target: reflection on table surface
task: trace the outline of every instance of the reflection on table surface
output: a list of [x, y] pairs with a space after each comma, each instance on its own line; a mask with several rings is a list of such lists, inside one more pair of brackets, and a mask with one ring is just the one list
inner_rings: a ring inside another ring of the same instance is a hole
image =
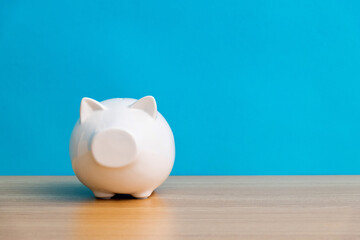
[[115, 196], [115, 199], [107, 200], [98, 200], [85, 202], [77, 205], [72, 216], [73, 226], [72, 230], [74, 239], [119, 239], [120, 236], [124, 239], [142, 239], [151, 237], [155, 239], [170, 239], [171, 234], [174, 230], [172, 224], [172, 217], [171, 212], [164, 200], [155, 192], [150, 198], [138, 200], [127, 195]]

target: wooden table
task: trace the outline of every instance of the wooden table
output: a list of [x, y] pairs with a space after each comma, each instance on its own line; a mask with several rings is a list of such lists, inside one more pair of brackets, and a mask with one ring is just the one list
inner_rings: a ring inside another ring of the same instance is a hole
[[129, 196], [119, 196], [110, 200], [98, 200], [73, 176], [37, 177], [15, 177], [1, 176], [0, 181], [0, 240], [23, 239], [132, 239], [291, 239], [360, 239], [360, 176], [252, 176], [170, 177], [149, 199], [141, 200], [133, 199]]

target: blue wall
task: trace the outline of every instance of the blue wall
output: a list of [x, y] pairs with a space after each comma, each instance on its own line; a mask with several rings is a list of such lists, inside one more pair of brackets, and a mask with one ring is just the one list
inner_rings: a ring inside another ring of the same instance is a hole
[[236, 0], [198, 1], [107, 1], [81, 0], [54, 1], [22, 0], [12, 1], [0, 0], [0, 164], [0, 175], [32, 175], [73, 174], [68, 153], [68, 143], [72, 128], [78, 117], [80, 99], [85, 96], [100, 100], [117, 97], [139, 98], [151, 94], [157, 99], [159, 111], [165, 116], [173, 129], [177, 146], [177, 155], [173, 175], [282, 174], [360, 174], [360, 8], [359, 1], [240, 1]]

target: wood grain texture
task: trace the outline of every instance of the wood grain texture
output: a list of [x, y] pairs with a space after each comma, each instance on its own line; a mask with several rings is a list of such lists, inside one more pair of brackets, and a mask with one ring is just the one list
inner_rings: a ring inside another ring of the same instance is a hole
[[129, 196], [119, 196], [111, 200], [96, 200], [88, 189], [81, 185], [75, 177], [14, 177], [2, 176], [0, 180], [0, 239], [145, 239], [314, 239], [360, 239], [360, 176], [234, 176], [170, 177], [149, 199], [141, 200], [133, 199]]

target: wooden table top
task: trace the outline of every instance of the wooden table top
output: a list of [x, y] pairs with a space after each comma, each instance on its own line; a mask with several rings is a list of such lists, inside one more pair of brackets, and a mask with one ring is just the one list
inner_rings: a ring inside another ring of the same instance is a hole
[[148, 200], [133, 199], [129, 196], [119, 196], [110, 200], [99, 200], [73, 176], [16, 177], [2, 176], [0, 180], [0, 239], [8, 240], [15, 239], [129, 239], [285, 239], [360, 239], [360, 176], [202, 176], [170, 177]]

